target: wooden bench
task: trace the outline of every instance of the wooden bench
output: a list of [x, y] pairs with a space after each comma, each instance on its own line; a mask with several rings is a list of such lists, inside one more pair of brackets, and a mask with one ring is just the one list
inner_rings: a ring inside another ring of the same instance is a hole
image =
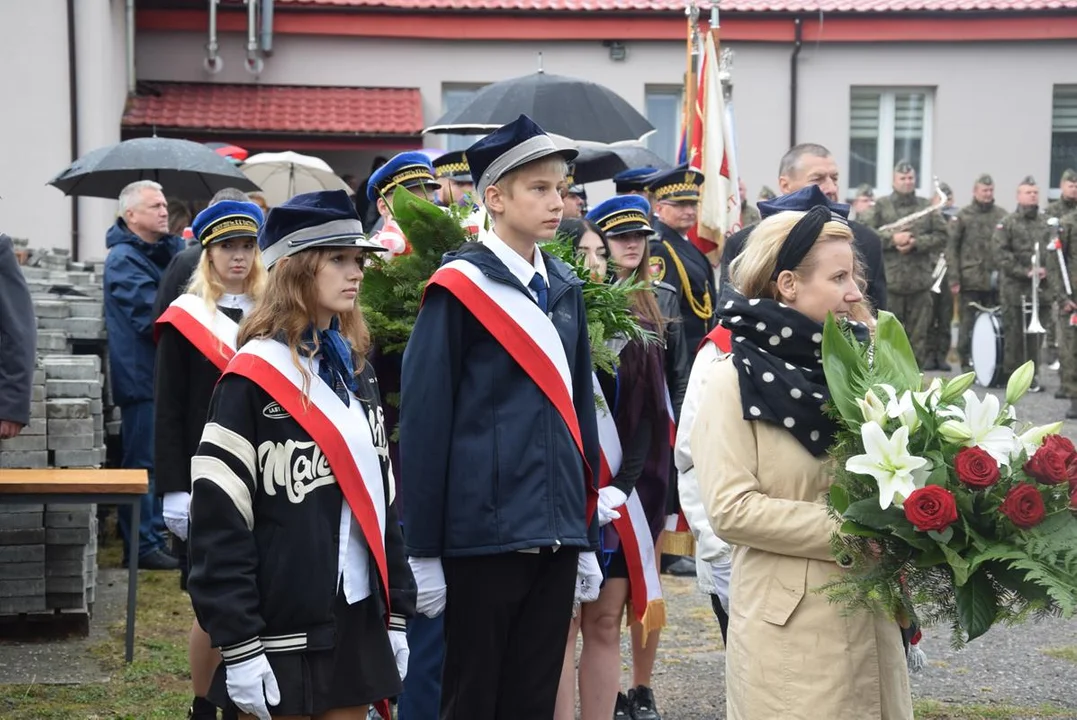
[[37, 504], [42, 503], [126, 504], [132, 507], [131, 531], [129, 539], [129, 572], [125, 640], [125, 661], [132, 662], [133, 655], [139, 548], [140, 500], [148, 491], [148, 475], [145, 469], [51, 469], [0, 469], [0, 504], [7, 503]]

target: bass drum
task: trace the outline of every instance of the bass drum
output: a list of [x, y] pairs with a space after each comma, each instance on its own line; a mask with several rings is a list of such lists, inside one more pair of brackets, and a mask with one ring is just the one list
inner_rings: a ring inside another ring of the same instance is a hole
[[971, 358], [977, 384], [984, 388], [1002, 387], [1003, 371], [1003, 334], [1001, 316], [998, 310], [980, 311], [975, 320], [971, 336]]

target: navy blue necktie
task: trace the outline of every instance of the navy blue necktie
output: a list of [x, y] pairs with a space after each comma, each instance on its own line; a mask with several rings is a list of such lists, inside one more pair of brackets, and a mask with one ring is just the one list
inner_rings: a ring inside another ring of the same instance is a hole
[[537, 297], [537, 304], [544, 313], [548, 312], [547, 304], [548, 294], [546, 283], [540, 273], [536, 272], [528, 284], [529, 288], [534, 291]]

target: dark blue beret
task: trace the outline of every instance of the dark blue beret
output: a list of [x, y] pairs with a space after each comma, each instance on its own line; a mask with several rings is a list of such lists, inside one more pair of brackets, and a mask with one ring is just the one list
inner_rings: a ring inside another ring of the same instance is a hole
[[656, 174], [660, 171], [652, 166], [646, 166], [642, 167], [628, 169], [616, 174], [612, 179], [615, 185], [615, 189], [617, 193], [645, 190], [647, 185]]
[[816, 206], [823, 206], [829, 208], [832, 214], [837, 216], [842, 221], [847, 221], [850, 208], [849, 205], [830, 201], [817, 185], [811, 184], [791, 193], [766, 201], [762, 201], [757, 204], [761, 217], [765, 218], [778, 213], [788, 211], [806, 212]]

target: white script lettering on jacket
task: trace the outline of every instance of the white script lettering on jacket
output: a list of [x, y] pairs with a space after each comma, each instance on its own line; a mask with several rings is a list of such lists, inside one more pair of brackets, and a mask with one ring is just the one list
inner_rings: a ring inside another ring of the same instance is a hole
[[289, 440], [284, 443], [277, 443], [270, 441], [263, 442], [258, 448], [258, 459], [266, 494], [272, 496], [276, 495], [278, 486], [284, 488], [290, 502], [297, 504], [301, 503], [309, 493], [320, 487], [337, 483], [327, 460], [315, 441], [297, 441]]

